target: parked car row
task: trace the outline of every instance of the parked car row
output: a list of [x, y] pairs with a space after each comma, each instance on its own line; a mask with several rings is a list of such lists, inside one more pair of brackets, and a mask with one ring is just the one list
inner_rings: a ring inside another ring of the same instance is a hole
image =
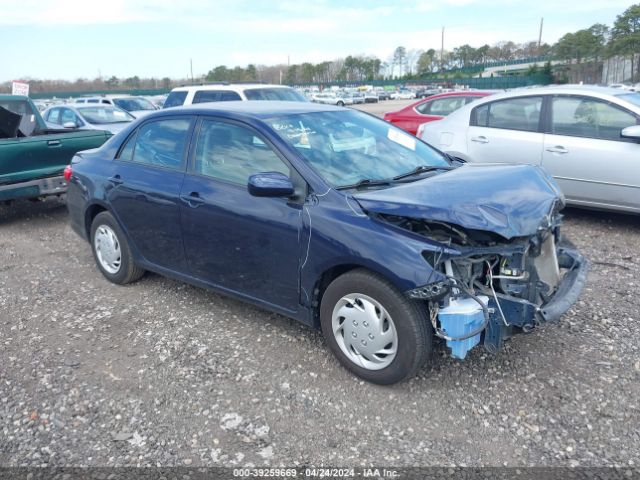
[[104, 96], [92, 97], [84, 97], [80, 98], [75, 101], [76, 104], [99, 104], [115, 106], [130, 113], [133, 117], [137, 118], [157, 110], [156, 106], [149, 100], [141, 96], [123, 95], [102, 95]]
[[315, 103], [327, 104], [339, 106], [352, 105], [355, 103], [354, 97], [345, 93], [341, 92], [333, 91], [327, 91], [312, 95], [311, 101]]
[[89, 130], [107, 130], [113, 134], [117, 133], [121, 130], [129, 123], [135, 120], [135, 117], [125, 110], [106, 104], [82, 103], [50, 107], [43, 113], [43, 117], [50, 128], [59, 128]]
[[424, 123], [441, 119], [465, 105], [479, 98], [489, 95], [494, 92], [488, 91], [460, 91], [429, 96], [424, 99], [409, 105], [397, 111], [389, 112], [384, 115], [385, 120], [414, 135], [416, 135], [418, 127]]

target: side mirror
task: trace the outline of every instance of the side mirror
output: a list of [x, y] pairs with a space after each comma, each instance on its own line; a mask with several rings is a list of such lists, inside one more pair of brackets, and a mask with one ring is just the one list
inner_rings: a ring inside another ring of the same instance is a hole
[[293, 195], [295, 191], [294, 187], [290, 179], [285, 175], [279, 172], [265, 172], [251, 175], [248, 181], [248, 191], [252, 196], [261, 197], [289, 197]]
[[63, 128], [68, 129], [73, 129], [77, 128], [77, 126], [75, 122], [66, 122], [63, 124]]
[[635, 126], [631, 126], [624, 128], [621, 132], [621, 136], [625, 138], [631, 138], [636, 140], [640, 140], [640, 125], [633, 125]]

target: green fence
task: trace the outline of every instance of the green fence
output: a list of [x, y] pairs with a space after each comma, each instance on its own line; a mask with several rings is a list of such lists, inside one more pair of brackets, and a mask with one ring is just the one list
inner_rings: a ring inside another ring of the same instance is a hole
[[386, 89], [392, 88], [393, 89], [399, 86], [438, 85], [448, 87], [452, 87], [456, 85], [479, 89], [500, 89], [515, 88], [536, 85], [546, 85], [552, 83], [553, 79], [550, 75], [538, 74], [537, 75], [521, 76], [493, 77], [460, 77], [456, 78], [450, 77], [430, 77], [421, 79], [403, 80], [382, 80], [354, 82], [332, 82], [324, 84], [312, 83], [314, 84], [297, 84], [293, 87], [300, 88], [305, 88], [319, 86], [326, 88], [330, 87], [353, 88], [364, 85], [370, 85], [376, 87], [382, 87]]
[[[450, 84], [479, 89], [503, 89], [516, 88], [537, 85], [547, 85], [552, 83], [553, 79], [551, 75], [537, 74], [539, 75], [519, 76], [493, 77], [478, 77], [464, 78], [442, 79], [431, 79], [428, 83], [445, 84]], [[423, 83], [418, 81], [416, 84]]]
[[145, 89], [131, 90], [119, 89], [117, 90], [89, 91], [55, 92], [44, 92], [30, 93], [30, 98], [35, 99], [47, 99], [55, 97], [58, 98], [75, 98], [85, 96], [93, 96], [118, 94], [119, 95], [134, 95], [149, 96], [167, 94], [172, 89]]
[[[332, 86], [352, 88], [364, 85], [370, 85], [387, 89], [394, 89], [398, 86], [433, 85], [452, 86], [457, 85], [480, 89], [500, 89], [515, 88], [534, 85], [545, 85], [553, 82], [551, 75], [538, 74], [536, 75], [522, 76], [518, 75], [501, 77], [472, 77], [468, 76], [444, 77], [428, 77], [409, 80], [386, 80], [338, 82], [332, 82], [324, 84], [313, 83], [309, 84], [297, 84], [292, 86], [299, 88], [304, 88], [321, 85], [324, 89]], [[143, 95], [148, 96], [166, 94], [171, 89], [147, 89], [129, 90], [119, 89], [119, 90], [60, 92], [45, 92], [31, 93], [30, 97], [34, 99], [55, 98], [74, 98], [92, 95], [115, 94]]]

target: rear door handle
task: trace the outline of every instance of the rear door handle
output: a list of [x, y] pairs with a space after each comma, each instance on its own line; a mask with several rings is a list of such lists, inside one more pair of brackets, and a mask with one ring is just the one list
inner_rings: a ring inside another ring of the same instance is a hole
[[181, 200], [192, 208], [196, 208], [200, 205], [204, 203], [204, 199], [201, 198], [198, 192], [192, 192], [187, 195], [180, 195]]
[[561, 146], [556, 146], [552, 147], [546, 148], [546, 151], [551, 153], [564, 154], [568, 153], [569, 152], [565, 147]]
[[62, 144], [61, 140], [51, 140], [47, 141], [47, 146], [50, 147], [58, 147], [62, 145]]
[[116, 185], [122, 184], [123, 182], [123, 181], [119, 174], [116, 175], [108, 178], [108, 181]]
[[476, 137], [472, 137], [471, 140], [471, 141], [484, 144], [489, 143], [489, 140], [484, 136], [480, 136]]

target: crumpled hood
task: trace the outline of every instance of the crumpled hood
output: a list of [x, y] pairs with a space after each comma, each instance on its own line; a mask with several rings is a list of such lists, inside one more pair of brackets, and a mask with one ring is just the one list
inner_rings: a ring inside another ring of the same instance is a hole
[[494, 232], [508, 239], [535, 234], [542, 223], [546, 226], [546, 218], [557, 201], [564, 205], [564, 198], [552, 177], [539, 167], [527, 165], [483, 164], [465, 164], [459, 168], [417, 181], [380, 190], [353, 194], [364, 210], [377, 213], [450, 223], [470, 229]]

